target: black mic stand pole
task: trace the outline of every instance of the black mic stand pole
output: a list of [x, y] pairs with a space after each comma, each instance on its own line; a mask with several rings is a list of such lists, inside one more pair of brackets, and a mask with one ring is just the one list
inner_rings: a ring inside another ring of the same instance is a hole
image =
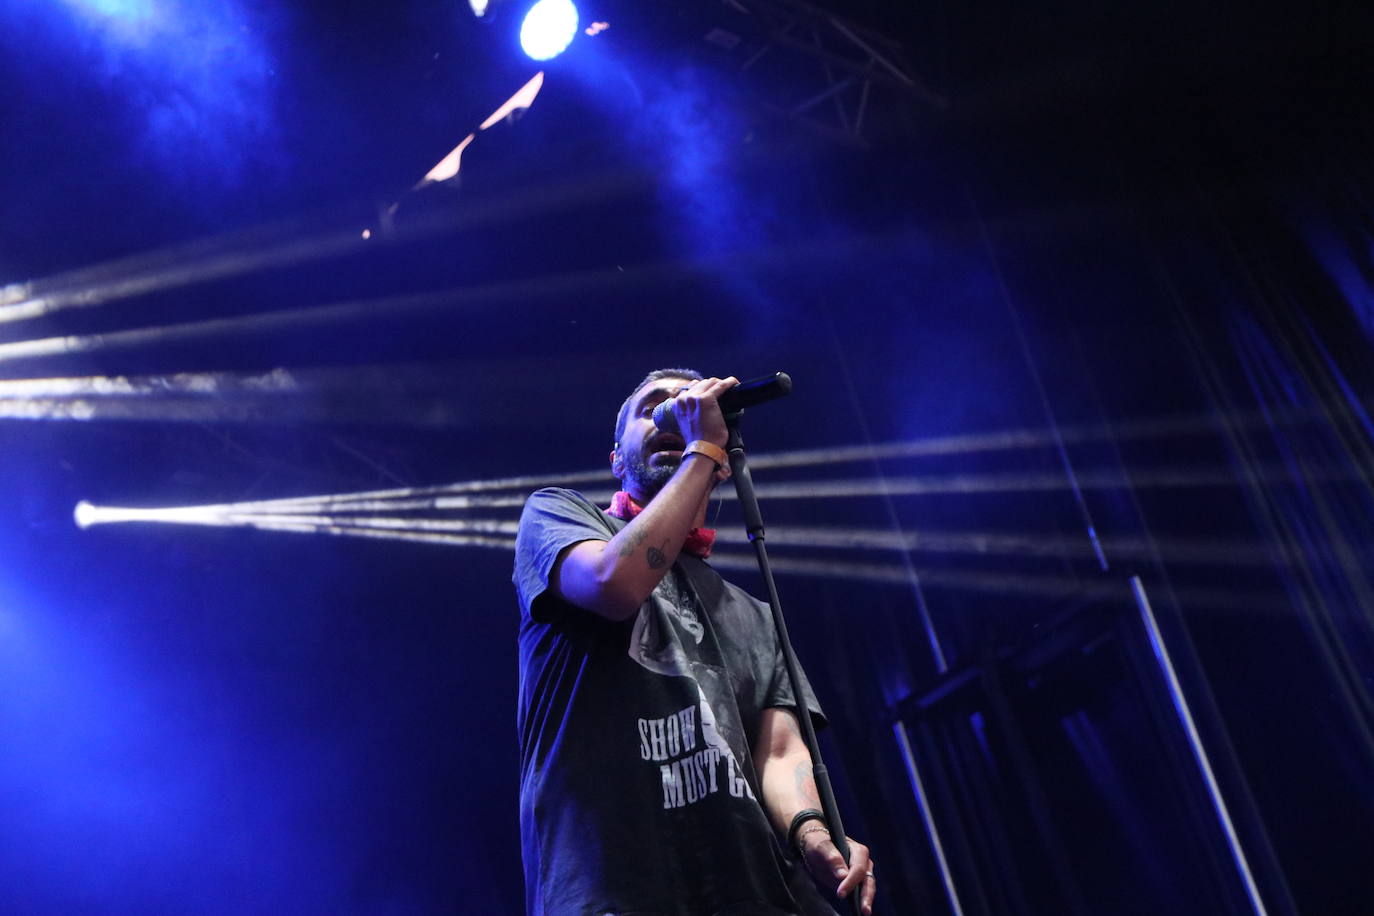
[[[764, 527], [739, 428], [742, 410], [725, 415], [728, 432], [727, 450], [736, 492], [742, 509], [747, 535], [755, 550], [760, 572], [767, 588], [769, 605], [792, 691], [798, 707], [798, 718], [804, 742], [811, 758], [813, 774], [825, 821], [832, 840], [846, 863], [850, 861], [851, 853], [829, 777], [828, 770], [822, 759], [810, 713], [801, 689], [802, 680], [796, 655], [791, 645], [766, 550]], [[865, 884], [861, 881], [849, 897], [854, 916], [861, 916], [861, 899]]]

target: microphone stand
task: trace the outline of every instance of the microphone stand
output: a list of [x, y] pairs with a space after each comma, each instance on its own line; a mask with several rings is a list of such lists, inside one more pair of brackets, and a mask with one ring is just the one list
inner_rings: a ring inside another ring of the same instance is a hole
[[[743, 410], [725, 415], [728, 433], [727, 452], [737, 495], [742, 509], [747, 535], [755, 550], [760, 572], [765, 583], [773, 622], [784, 659], [787, 675], [798, 709], [798, 718], [804, 742], [812, 762], [812, 770], [825, 821], [832, 840], [846, 863], [850, 861], [851, 853], [829, 777], [828, 770], [822, 759], [810, 713], [800, 687], [802, 683], [799, 665], [790, 641], [765, 546], [765, 532], [758, 501], [755, 493], [739, 427]], [[862, 916], [861, 899], [865, 884], [861, 881], [849, 899], [854, 916]]]

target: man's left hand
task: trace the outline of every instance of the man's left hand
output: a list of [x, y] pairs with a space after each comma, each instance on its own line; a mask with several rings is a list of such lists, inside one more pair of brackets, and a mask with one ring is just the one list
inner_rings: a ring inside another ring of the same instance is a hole
[[874, 865], [867, 846], [848, 837], [850, 860], [848, 866], [836, 846], [825, 831], [817, 830], [805, 835], [802, 841], [804, 859], [807, 869], [818, 883], [834, 892], [839, 898], [847, 898], [858, 889], [863, 913], [870, 914], [876, 891], [876, 881], [873, 871]]

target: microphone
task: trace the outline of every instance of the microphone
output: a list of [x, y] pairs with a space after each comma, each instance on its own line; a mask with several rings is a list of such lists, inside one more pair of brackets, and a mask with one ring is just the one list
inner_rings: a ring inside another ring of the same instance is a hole
[[[792, 384], [790, 376], [784, 372], [775, 373], [741, 382], [718, 397], [718, 402], [723, 414], [727, 415], [785, 396], [791, 392]], [[655, 406], [651, 416], [656, 427], [667, 432], [680, 433], [677, 421], [669, 407], [672, 399], [668, 399]]]

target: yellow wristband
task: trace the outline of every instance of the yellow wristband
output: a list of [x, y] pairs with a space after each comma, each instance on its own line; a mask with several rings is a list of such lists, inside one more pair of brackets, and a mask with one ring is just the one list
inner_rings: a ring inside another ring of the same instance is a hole
[[720, 447], [706, 440], [694, 440], [685, 447], [683, 451], [684, 457], [689, 454], [699, 454], [713, 461], [718, 468], [727, 462], [727, 453]]

